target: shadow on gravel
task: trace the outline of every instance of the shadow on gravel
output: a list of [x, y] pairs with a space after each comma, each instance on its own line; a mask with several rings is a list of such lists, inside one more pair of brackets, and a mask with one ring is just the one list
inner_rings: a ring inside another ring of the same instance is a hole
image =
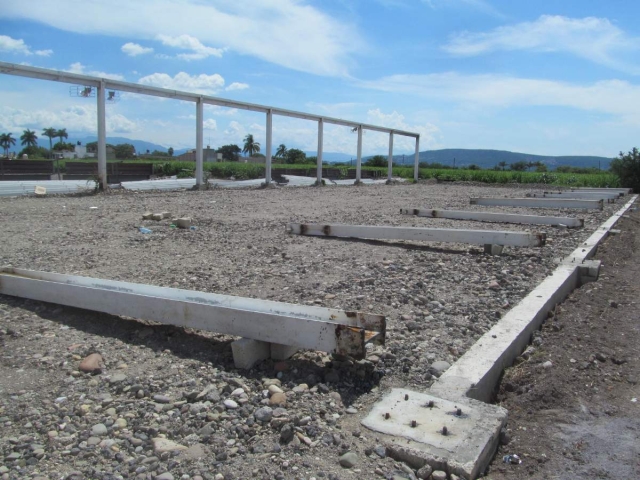
[[434, 247], [426, 245], [420, 245], [408, 243], [401, 243], [398, 241], [391, 241], [345, 237], [325, 237], [317, 236], [316, 238], [326, 241], [339, 241], [361, 243], [374, 246], [393, 247], [416, 251], [430, 252], [434, 253], [455, 254], [463, 255], [470, 254], [483, 254], [483, 251], [474, 249], [470, 250], [466, 249], [453, 249]]
[[[159, 353], [169, 350], [173, 356], [212, 364], [226, 371], [232, 376], [238, 376], [259, 380], [266, 377], [274, 378], [276, 374], [276, 363], [270, 359], [261, 362], [249, 370], [240, 370], [235, 368], [230, 345], [234, 337], [187, 328], [123, 317], [71, 307], [2, 295], [0, 295], [0, 304], [30, 311], [42, 318], [92, 335], [119, 340], [127, 345], [145, 347]], [[287, 366], [282, 379], [283, 384], [291, 383], [290, 388], [305, 382], [311, 387], [326, 382], [328, 374], [339, 378], [332, 388], [340, 393], [344, 404], [349, 405], [356, 401], [359, 396], [368, 392], [379, 383], [384, 374], [383, 370], [377, 369], [369, 362], [361, 364], [350, 359], [333, 359], [322, 364], [322, 358], [328, 354], [307, 352], [305, 355], [297, 354], [286, 362]], [[102, 353], [91, 341], [86, 341], [85, 349], [76, 352], [82, 355], [88, 355], [95, 352]]]

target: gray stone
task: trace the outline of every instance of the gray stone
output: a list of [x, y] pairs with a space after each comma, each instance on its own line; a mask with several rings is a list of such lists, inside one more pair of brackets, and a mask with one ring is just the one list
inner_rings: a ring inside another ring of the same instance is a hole
[[273, 415], [273, 410], [269, 407], [264, 406], [260, 408], [255, 411], [254, 415], [256, 419], [257, 420], [261, 422], [268, 422], [272, 419]]
[[154, 480], [174, 480], [174, 476], [170, 473], [168, 472], [164, 472], [166, 473], [163, 473], [154, 477]]
[[127, 378], [125, 374], [123, 373], [116, 373], [111, 376], [109, 381], [111, 384], [115, 384], [123, 382]]
[[238, 404], [234, 401], [230, 399], [226, 399], [224, 402], [225, 407], [228, 409], [236, 409], [238, 408]]
[[91, 430], [92, 436], [97, 436], [95, 437], [103, 436], [107, 435], [108, 431], [106, 426], [104, 424], [100, 423], [93, 426]]
[[417, 478], [422, 480], [427, 479], [431, 476], [432, 472], [432, 468], [431, 466], [427, 464], [420, 468], [416, 473]]
[[432, 364], [429, 369], [430, 373], [439, 377], [439, 376], [447, 370], [450, 366], [449, 362], [444, 361], [440, 360], [442, 361], [437, 361]]
[[157, 394], [152, 397], [155, 402], [163, 404], [167, 404], [171, 402], [171, 400], [168, 396]]
[[187, 450], [187, 447], [179, 444], [168, 439], [159, 437], [160, 438], [153, 438], [152, 441], [155, 454], [156, 453], [162, 453], [167, 452]]
[[447, 476], [446, 472], [442, 471], [434, 471], [432, 474], [432, 480], [447, 480]]
[[354, 467], [357, 463], [358, 459], [357, 455], [353, 452], [348, 452], [344, 454], [339, 458], [339, 463], [342, 467], [346, 468], [350, 468]]
[[380, 445], [376, 445], [373, 449], [374, 453], [380, 457], [381, 458], [385, 458], [386, 456], [386, 449], [384, 446]]

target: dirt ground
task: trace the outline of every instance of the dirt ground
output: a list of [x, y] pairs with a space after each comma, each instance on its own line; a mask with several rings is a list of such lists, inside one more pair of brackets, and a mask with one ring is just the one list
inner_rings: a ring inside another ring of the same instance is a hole
[[[490, 468], [489, 477], [493, 480], [520, 479], [640, 479], [640, 385], [640, 282], [640, 213], [635, 210], [617, 224], [620, 234], [608, 238], [595, 256], [603, 262], [598, 282], [585, 284], [556, 309], [556, 314], [546, 322], [525, 360], [506, 371], [499, 390], [498, 403], [509, 410], [508, 431], [511, 443], [501, 446]], [[516, 454], [521, 456], [522, 464], [503, 464], [503, 455]], [[553, 364], [548, 368], [541, 366], [547, 360]]]
[[[438, 374], [433, 365], [453, 362], [550, 272], [564, 257], [620, 207], [620, 202], [597, 211], [486, 208], [468, 205], [472, 196], [517, 196], [544, 191], [544, 186], [513, 187], [458, 184], [424, 184], [356, 187], [298, 188], [100, 194], [96, 196], [0, 199], [0, 265], [252, 297], [384, 314], [387, 318], [387, 344], [368, 351], [367, 359], [357, 362], [311, 351], [300, 352], [286, 362], [264, 361], [249, 371], [234, 368], [229, 336], [166, 326], [0, 295], [0, 479], [134, 479], [138, 480], [325, 479], [416, 478], [407, 468], [387, 457], [376, 436], [359, 425], [361, 419], [388, 388], [400, 386], [426, 391]], [[318, 222], [547, 232], [545, 248], [514, 248], [497, 257], [484, 254], [482, 246], [394, 241], [344, 240], [286, 235], [286, 222]], [[417, 207], [494, 211], [526, 214], [578, 216], [586, 221], [584, 229], [481, 223], [400, 216], [399, 209]], [[196, 231], [172, 230], [168, 223], [140, 219], [146, 210], [193, 216]], [[100, 353], [105, 364], [98, 375], [79, 372], [79, 363], [92, 353]], [[588, 347], [578, 361], [601, 352], [608, 357], [605, 367], [628, 369], [632, 360], [619, 367], [611, 364], [612, 353]], [[526, 456], [523, 464], [512, 469], [516, 477], [532, 467]], [[495, 464], [491, 474], [510, 473], [512, 467]], [[520, 447], [517, 426], [508, 449]], [[354, 464], [346, 468], [339, 461], [348, 453]], [[164, 439], [176, 443], [175, 449], [163, 450]], [[152, 235], [139, 233], [138, 225], [152, 229]], [[620, 313], [627, 307], [618, 293], [617, 299]], [[598, 293], [600, 282], [589, 287]], [[285, 403], [272, 402], [279, 395]]]

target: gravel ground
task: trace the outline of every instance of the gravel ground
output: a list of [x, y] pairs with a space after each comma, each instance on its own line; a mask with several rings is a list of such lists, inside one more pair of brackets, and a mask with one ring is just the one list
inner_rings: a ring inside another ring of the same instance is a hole
[[[469, 196], [521, 196], [544, 189], [425, 183], [408, 185], [146, 193], [120, 192], [92, 196], [0, 199], [0, 264], [24, 268], [372, 312], [387, 315], [387, 346], [373, 348], [364, 361], [333, 357], [321, 352], [300, 352], [287, 362], [264, 361], [248, 372], [234, 369], [230, 346], [232, 337], [149, 323], [0, 295], [0, 478], [145, 479], [309, 479], [415, 478], [415, 473], [385, 456], [373, 433], [359, 427], [360, 419], [387, 388], [399, 386], [423, 390], [504, 314], [555, 268], [556, 264], [622, 205], [606, 205], [604, 212], [592, 212], [469, 206]], [[585, 219], [585, 228], [574, 230], [530, 226], [532, 231], [547, 231], [546, 248], [510, 249], [497, 258], [483, 254], [481, 246], [393, 241], [344, 240], [286, 235], [286, 222], [312, 222], [526, 231], [526, 226], [416, 218], [398, 214], [402, 207], [446, 208], [531, 214], [578, 216]], [[144, 211], [169, 211], [175, 216], [192, 216], [196, 231], [170, 230], [168, 221], [141, 220]], [[80, 372], [80, 362], [94, 352], [102, 356], [100, 374]], [[137, 226], [151, 228], [153, 234], [139, 234]]]

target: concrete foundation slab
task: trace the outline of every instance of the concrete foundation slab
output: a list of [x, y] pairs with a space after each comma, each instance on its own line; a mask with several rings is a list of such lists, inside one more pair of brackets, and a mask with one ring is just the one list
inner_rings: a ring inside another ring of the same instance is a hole
[[501, 408], [466, 399], [449, 400], [438, 396], [401, 389], [394, 389], [372, 408], [369, 414], [361, 423], [368, 428], [386, 436], [387, 448], [393, 457], [406, 462], [416, 469], [428, 464], [435, 469], [467, 478], [475, 478], [479, 473], [478, 468], [492, 457], [500, 432], [506, 421], [507, 411]]

